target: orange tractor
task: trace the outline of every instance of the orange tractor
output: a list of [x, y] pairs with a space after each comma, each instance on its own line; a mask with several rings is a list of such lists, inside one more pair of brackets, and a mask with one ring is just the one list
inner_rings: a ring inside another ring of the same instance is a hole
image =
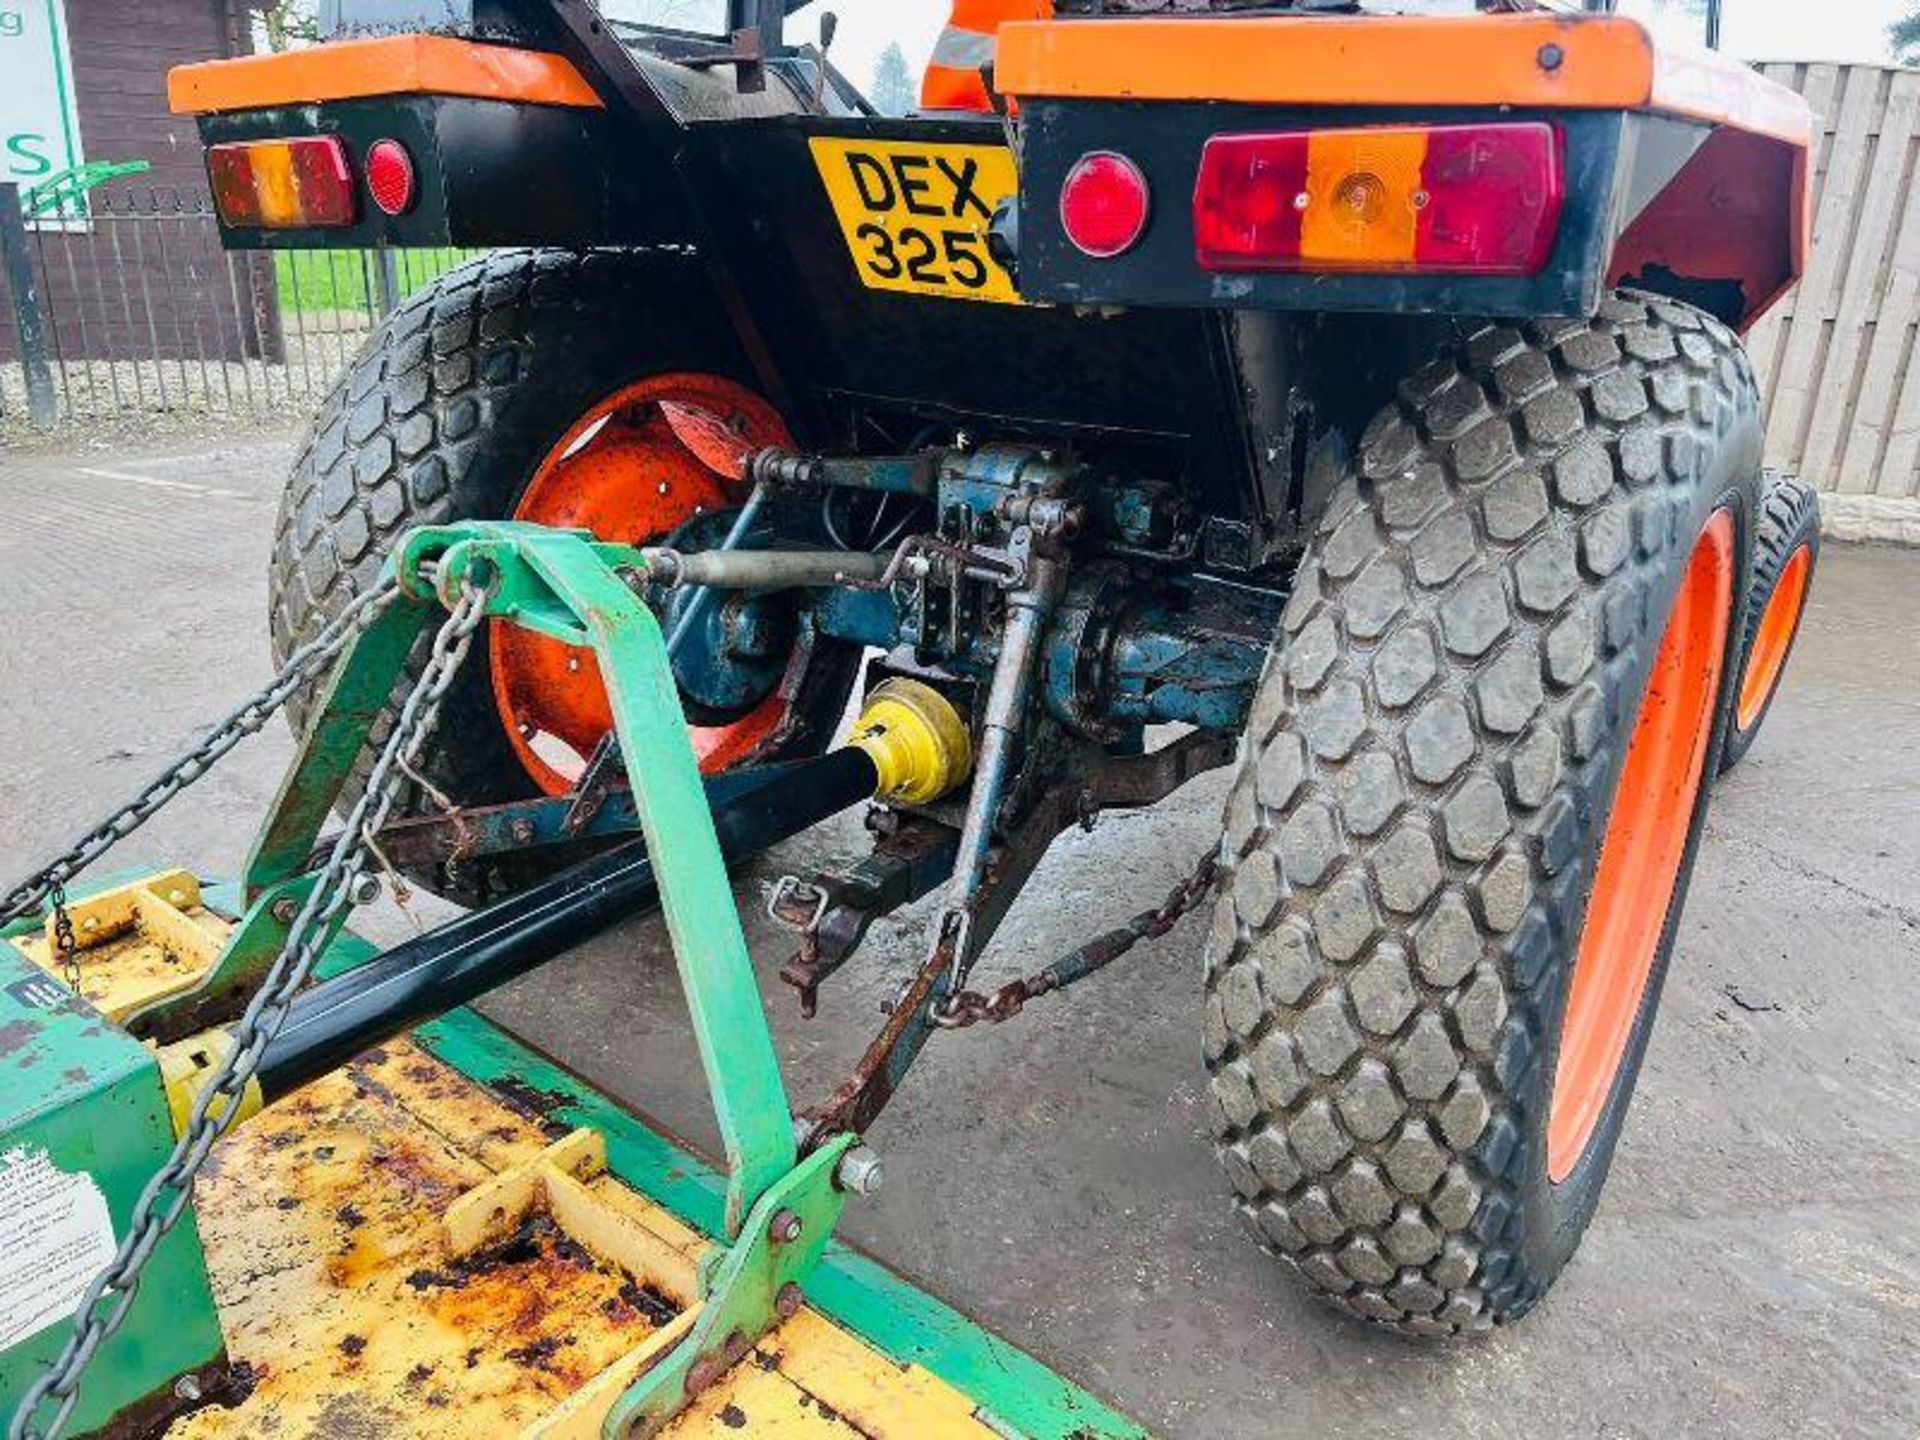
[[[768, 840], [875, 794], [871, 856], [780, 883], [772, 909], [799, 937], [783, 972], [809, 1012], [877, 917], [937, 894], [926, 955], [845, 1086], [778, 1124], [789, 1165], [866, 1136], [924, 1048], [1048, 1000], [1208, 901], [1202, 1041], [1219, 1159], [1256, 1239], [1346, 1311], [1419, 1335], [1454, 1335], [1518, 1319], [1546, 1293], [1592, 1218], [1646, 1049], [1715, 775], [1753, 742], [1793, 640], [1816, 556], [1817, 506], [1797, 480], [1763, 473], [1760, 399], [1739, 336], [1793, 285], [1805, 262], [1811, 116], [1799, 97], [1712, 53], [1668, 47], [1630, 19], [1503, 5], [1503, 13], [1415, 16], [1223, 0], [1061, 0], [1055, 18], [1005, 26], [981, 79], [991, 112], [880, 117], [813, 46], [789, 42], [783, 0], [716, 0], [712, 26], [570, 0], [333, 0], [322, 46], [176, 71], [174, 103], [198, 115], [226, 241], [237, 248], [481, 246], [390, 316], [322, 407], [287, 487], [270, 567], [275, 651], [295, 661], [397, 570], [410, 596], [465, 578], [489, 619], [409, 663], [432, 680], [442, 726], [411, 761], [378, 852], [416, 881], [497, 919], [495, 983], [553, 953], [515, 928], [588, 904], [637, 827], [671, 852], [639, 738], [587, 607], [562, 624], [555, 533], [580, 539], [653, 613], [719, 834]], [[1152, 804], [1221, 766], [1235, 773], [1219, 840], [1169, 902], [1035, 975], [987, 984], [996, 931], [1057, 834], [1109, 808]], [[827, 750], [858, 690], [865, 761], [796, 795], [757, 786]], [[360, 1044], [472, 996], [429, 963]], [[713, 1078], [739, 1055], [703, 1028]], [[677, 944], [702, 928], [667, 896]]]

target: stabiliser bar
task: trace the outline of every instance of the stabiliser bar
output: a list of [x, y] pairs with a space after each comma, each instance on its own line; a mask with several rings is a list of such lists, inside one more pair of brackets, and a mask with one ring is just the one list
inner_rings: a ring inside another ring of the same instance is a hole
[[[657, 909], [661, 893], [643, 842], [635, 841], [583, 863], [528, 891], [444, 925], [332, 980], [316, 984], [296, 998], [285, 1026], [264, 1051], [258, 1079], [269, 1102], [343, 1065], [356, 1055], [520, 978], [619, 922]], [[727, 861], [740, 861], [875, 795], [882, 777], [868, 752], [849, 747], [816, 759], [717, 777], [707, 784], [717, 836]]]

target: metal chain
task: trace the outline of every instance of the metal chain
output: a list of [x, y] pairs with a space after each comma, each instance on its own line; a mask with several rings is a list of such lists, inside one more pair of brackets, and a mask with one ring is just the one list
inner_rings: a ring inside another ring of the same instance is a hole
[[48, 903], [53, 919], [53, 952], [63, 977], [71, 990], [77, 995], [81, 995], [81, 974], [77, 956], [78, 948], [71, 917], [67, 908], [67, 898], [64, 887], [56, 884], [48, 896]]
[[324, 671], [354, 637], [399, 595], [397, 582], [388, 580], [357, 597], [311, 641], [295, 650], [271, 683], [216, 725], [199, 744], [147, 786], [138, 796], [92, 829], [69, 850], [8, 892], [0, 904], [0, 926], [39, 912], [58, 891], [64, 900], [64, 886], [205, 774], [243, 739], [259, 731], [275, 713]]
[[[124, 1323], [154, 1249], [187, 1210], [195, 1181], [216, 1142], [232, 1124], [265, 1049], [284, 1024], [290, 1006], [326, 946], [336, 918], [347, 908], [368, 865], [370, 840], [386, 822], [438, 718], [441, 703], [486, 612], [486, 593], [470, 583], [435, 637], [429, 657], [303, 907], [292, 922], [285, 945], [230, 1034], [232, 1049], [201, 1091], [183, 1133], [169, 1159], [141, 1193], [116, 1256], [89, 1287], [76, 1313], [73, 1333], [54, 1365], [27, 1390], [8, 1427], [8, 1440], [55, 1440], [72, 1414], [85, 1371], [102, 1345]], [[45, 1430], [34, 1429], [36, 1417], [49, 1403], [57, 1406]]]
[[1139, 914], [1124, 924], [1089, 941], [1038, 973], [1005, 985], [990, 996], [971, 990], [957, 992], [935, 1021], [943, 1029], [965, 1029], [981, 1023], [999, 1024], [1019, 1014], [1028, 1001], [1063, 988], [1113, 963], [1145, 940], [1161, 938], [1211, 894], [1219, 876], [1216, 855], [1210, 850], [1188, 878], [1175, 888], [1159, 908]]

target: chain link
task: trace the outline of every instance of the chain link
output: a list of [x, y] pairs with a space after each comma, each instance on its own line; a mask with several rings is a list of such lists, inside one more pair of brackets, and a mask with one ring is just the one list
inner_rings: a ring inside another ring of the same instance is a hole
[[137, 797], [89, 831], [73, 847], [0, 898], [0, 926], [41, 911], [58, 891], [64, 907], [64, 886], [115, 845], [127, 838], [181, 793], [197, 781], [242, 740], [263, 728], [270, 718], [325, 671], [354, 638], [399, 595], [397, 582], [388, 580], [357, 597], [311, 641], [295, 650], [271, 683], [215, 726], [199, 744], [147, 786]]
[[[486, 613], [486, 593], [470, 584], [434, 638], [430, 655], [303, 907], [291, 923], [285, 945], [231, 1032], [232, 1048], [200, 1092], [185, 1129], [171, 1155], [142, 1192], [116, 1256], [88, 1288], [75, 1315], [73, 1334], [51, 1368], [28, 1389], [8, 1426], [8, 1440], [55, 1440], [70, 1419], [87, 1365], [126, 1319], [154, 1249], [187, 1210], [195, 1181], [216, 1142], [231, 1126], [265, 1049], [283, 1025], [292, 1000], [305, 983], [368, 866], [371, 838], [384, 826], [437, 720], [442, 702]], [[341, 638], [370, 609], [387, 602], [366, 597], [291, 661], [268, 696], [337, 630]], [[36, 1418], [49, 1404], [56, 1407], [45, 1430], [35, 1429]], [[113, 834], [111, 821], [95, 834]]]
[[53, 952], [63, 978], [76, 995], [81, 995], [81, 974], [77, 956], [78, 947], [64, 887], [56, 884], [48, 896], [48, 904], [53, 920]]
[[1145, 940], [1161, 938], [1211, 894], [1219, 876], [1216, 855], [1210, 850], [1187, 879], [1174, 889], [1159, 908], [1139, 914], [1124, 924], [1089, 941], [1044, 970], [1005, 985], [990, 996], [971, 990], [956, 993], [934, 1022], [944, 1029], [965, 1029], [981, 1023], [1000, 1024], [1019, 1014], [1028, 1001], [1063, 988], [1113, 963]]

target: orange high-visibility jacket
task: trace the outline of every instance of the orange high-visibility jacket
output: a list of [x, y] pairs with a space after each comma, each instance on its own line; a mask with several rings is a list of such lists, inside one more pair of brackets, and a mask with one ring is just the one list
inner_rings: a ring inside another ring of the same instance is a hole
[[921, 105], [926, 110], [989, 111], [993, 108], [981, 72], [994, 58], [997, 29], [1001, 24], [1020, 20], [1052, 18], [1052, 0], [953, 0], [951, 19], [937, 43], [924, 78]]

